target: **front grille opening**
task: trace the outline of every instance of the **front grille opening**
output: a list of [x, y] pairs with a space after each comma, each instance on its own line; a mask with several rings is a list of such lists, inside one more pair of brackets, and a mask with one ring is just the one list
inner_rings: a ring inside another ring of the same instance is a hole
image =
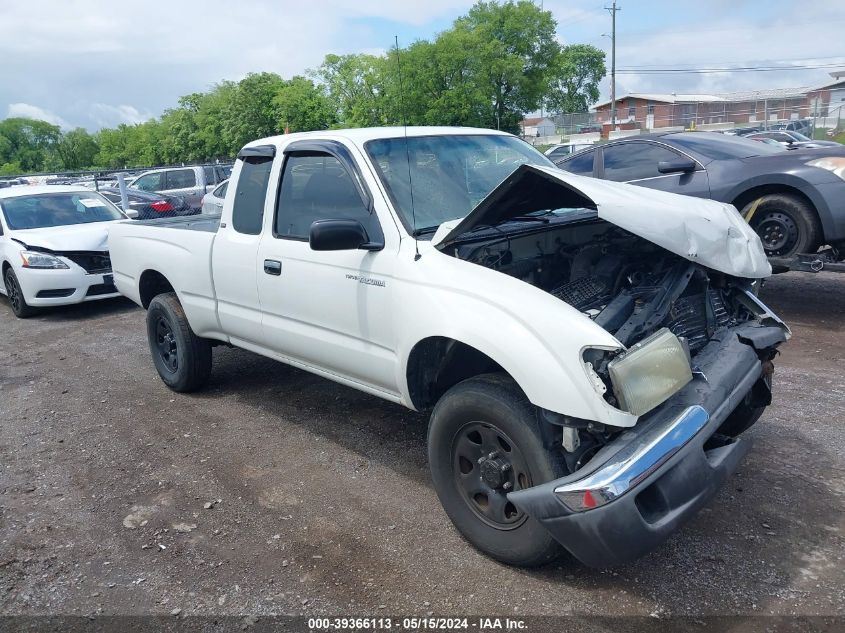
[[645, 521], [650, 524], [654, 524], [660, 521], [670, 510], [670, 504], [660, 488], [658, 480], [636, 495], [635, 502], [637, 508]]
[[76, 288], [69, 288], [65, 289], [52, 289], [42, 290], [37, 293], [35, 298], [60, 298], [67, 297], [71, 295], [75, 292]]
[[116, 293], [117, 289], [113, 283], [103, 283], [101, 284], [97, 284], [90, 286], [85, 296], [97, 296]]
[[99, 252], [93, 251], [91, 252], [70, 252], [62, 253], [63, 256], [72, 261], [82, 268], [89, 274], [105, 274], [113, 272], [108, 251]]

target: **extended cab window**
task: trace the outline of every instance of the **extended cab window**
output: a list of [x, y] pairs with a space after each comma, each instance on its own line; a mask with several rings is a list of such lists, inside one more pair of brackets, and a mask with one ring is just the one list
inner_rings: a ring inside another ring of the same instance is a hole
[[274, 232], [277, 237], [308, 239], [311, 225], [315, 220], [328, 219], [354, 219], [362, 224], [371, 240], [382, 235], [376, 216], [367, 207], [346, 168], [335, 157], [325, 154], [298, 155], [293, 153], [286, 158], [279, 194]]
[[167, 174], [167, 184], [166, 189], [181, 189], [195, 187], [196, 185], [196, 176], [193, 169], [181, 169], [166, 172]]
[[269, 178], [273, 160], [272, 157], [258, 156], [245, 158], [237, 183], [233, 208], [232, 226], [237, 232], [252, 235], [261, 234], [264, 207]]

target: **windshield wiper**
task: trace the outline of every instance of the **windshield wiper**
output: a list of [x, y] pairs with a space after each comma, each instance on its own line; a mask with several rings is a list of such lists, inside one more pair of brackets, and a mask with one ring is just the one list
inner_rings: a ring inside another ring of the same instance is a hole
[[413, 230], [412, 237], [417, 237], [423, 235], [425, 235], [436, 232], [440, 225], [435, 225], [433, 226], [425, 227]]

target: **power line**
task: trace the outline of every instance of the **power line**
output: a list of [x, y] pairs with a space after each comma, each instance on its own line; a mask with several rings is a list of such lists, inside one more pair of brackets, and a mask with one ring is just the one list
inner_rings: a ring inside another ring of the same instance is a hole
[[670, 68], [642, 69], [631, 68], [617, 69], [616, 74], [713, 74], [743, 72], [767, 72], [790, 71], [840, 68], [844, 64], [840, 63], [839, 64], [811, 65], [779, 66], [764, 67], [760, 66], [692, 69]]

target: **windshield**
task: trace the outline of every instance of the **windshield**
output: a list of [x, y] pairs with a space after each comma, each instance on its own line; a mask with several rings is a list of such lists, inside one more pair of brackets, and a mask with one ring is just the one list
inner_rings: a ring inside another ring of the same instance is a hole
[[794, 139], [798, 141], [805, 142], [812, 141], [812, 139], [798, 132], [793, 131], [789, 131], [788, 134]]
[[102, 196], [94, 192], [73, 192], [71, 193], [55, 193], [14, 197], [3, 200], [2, 207], [8, 227], [14, 230], [22, 230], [100, 222], [123, 219], [124, 215]]
[[406, 228], [412, 232], [430, 232], [445, 221], [464, 217], [520, 165], [525, 164], [554, 167], [553, 163], [528, 144], [514, 137], [499, 135], [441, 135], [435, 136], [387, 138], [369, 141], [365, 147]]
[[783, 148], [745, 138], [714, 133], [698, 132], [669, 134], [663, 139], [684, 148], [696, 152], [705, 157], [715, 160], [724, 160], [745, 158], [755, 156], [781, 153]]

